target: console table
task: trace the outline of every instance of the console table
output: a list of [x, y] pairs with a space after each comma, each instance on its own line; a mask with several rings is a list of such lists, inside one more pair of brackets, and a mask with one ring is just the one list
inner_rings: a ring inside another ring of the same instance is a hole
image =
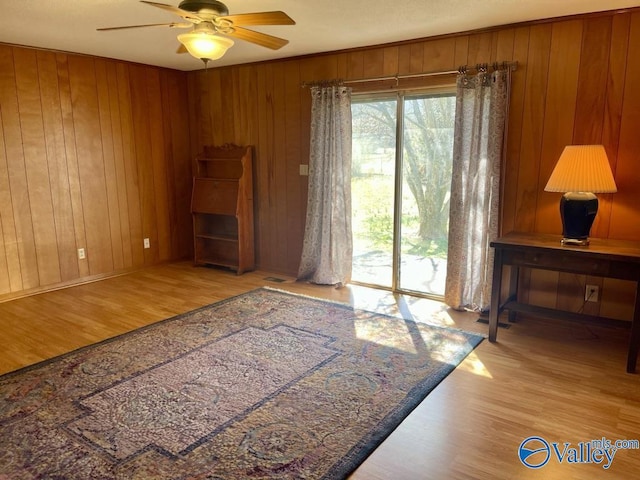
[[[629, 324], [629, 322], [558, 310], [521, 303], [517, 301], [517, 292], [519, 268], [523, 267], [636, 281], [636, 293], [627, 360], [627, 372], [635, 374], [640, 338], [640, 242], [591, 238], [589, 246], [569, 246], [561, 245], [561, 235], [520, 233], [511, 233], [492, 242], [491, 245], [495, 251], [491, 302], [489, 316], [489, 342], [495, 342], [497, 337], [498, 319], [503, 310], [509, 310], [509, 320], [513, 321], [516, 312], [528, 313], [548, 318], [604, 323]], [[508, 297], [505, 302], [501, 304], [501, 296], [503, 269], [505, 265], [511, 266]]]

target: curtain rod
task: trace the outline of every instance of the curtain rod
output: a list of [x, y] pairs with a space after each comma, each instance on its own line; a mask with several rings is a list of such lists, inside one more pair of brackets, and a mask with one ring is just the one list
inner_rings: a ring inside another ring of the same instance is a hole
[[504, 61], [502, 62], [495, 62], [491, 64], [477, 64], [471, 67], [467, 65], [460, 66], [457, 70], [441, 71], [436, 71], [413, 74], [399, 75], [380, 77], [367, 78], [352, 80], [327, 80], [304, 82], [301, 85], [302, 88], [316, 86], [347, 85], [345, 84], [362, 83], [395, 80], [397, 82], [402, 79], [418, 78], [442, 75], [447, 75], [467, 73], [471, 70], [476, 70], [477, 72], [486, 71], [490, 69], [496, 70], [509, 68], [513, 71], [517, 70], [518, 61]]

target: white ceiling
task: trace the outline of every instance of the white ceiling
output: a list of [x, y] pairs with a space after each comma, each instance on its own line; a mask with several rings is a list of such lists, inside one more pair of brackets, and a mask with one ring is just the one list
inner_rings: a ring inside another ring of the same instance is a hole
[[[297, 21], [295, 26], [268, 26], [250, 28], [287, 39], [291, 42], [277, 52], [238, 40], [225, 56], [209, 66], [230, 65], [373, 45], [539, 19], [640, 6], [640, 0], [223, 0], [231, 14], [281, 10]], [[187, 54], [177, 54], [177, 34], [187, 31], [162, 27], [152, 27], [128, 30], [97, 32], [95, 28], [139, 24], [181, 21], [179, 17], [160, 9], [132, 0], [0, 0], [0, 42], [94, 55], [189, 71], [203, 68], [203, 63]], [[180, 0], [157, 0], [177, 7]]]

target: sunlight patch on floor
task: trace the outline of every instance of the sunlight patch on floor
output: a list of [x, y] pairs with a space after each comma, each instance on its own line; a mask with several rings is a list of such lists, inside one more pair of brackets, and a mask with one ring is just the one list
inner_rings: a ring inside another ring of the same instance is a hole
[[[426, 323], [431, 325], [454, 328], [462, 328], [455, 318], [457, 313], [464, 315], [464, 312], [454, 312], [442, 302], [408, 295], [395, 295], [390, 292], [359, 285], [350, 284], [349, 289], [349, 302], [355, 309], [386, 314], [396, 318], [403, 318], [415, 322]], [[354, 321], [354, 327], [357, 337], [362, 340], [416, 354], [427, 344], [429, 339], [425, 338], [421, 345], [416, 345], [415, 333], [410, 331], [409, 324], [401, 322], [392, 322], [396, 326], [392, 327], [390, 323], [371, 322], [369, 317], [365, 314]], [[470, 373], [488, 378], [494, 378], [478, 357], [475, 352], [471, 352], [468, 357], [457, 367]], [[433, 358], [438, 361], [449, 361], [445, 358]]]
[[481, 360], [480, 360], [475, 351], [472, 351], [467, 357], [457, 368], [461, 370], [466, 371], [473, 374], [491, 379], [494, 378]]
[[393, 319], [393, 321], [379, 317], [372, 319], [368, 314], [361, 318], [357, 318], [354, 322], [354, 326], [357, 338], [363, 340], [417, 355], [417, 351], [407, 324]]

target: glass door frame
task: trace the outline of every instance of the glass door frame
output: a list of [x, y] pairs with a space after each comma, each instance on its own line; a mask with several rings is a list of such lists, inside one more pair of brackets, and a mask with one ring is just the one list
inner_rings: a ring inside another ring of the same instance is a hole
[[404, 92], [398, 91], [395, 96], [396, 100], [396, 143], [395, 158], [394, 212], [392, 254], [392, 271], [391, 292], [407, 293], [400, 290], [400, 272], [401, 250], [402, 201], [403, 187], [403, 176], [404, 160], [403, 156], [404, 128]]

